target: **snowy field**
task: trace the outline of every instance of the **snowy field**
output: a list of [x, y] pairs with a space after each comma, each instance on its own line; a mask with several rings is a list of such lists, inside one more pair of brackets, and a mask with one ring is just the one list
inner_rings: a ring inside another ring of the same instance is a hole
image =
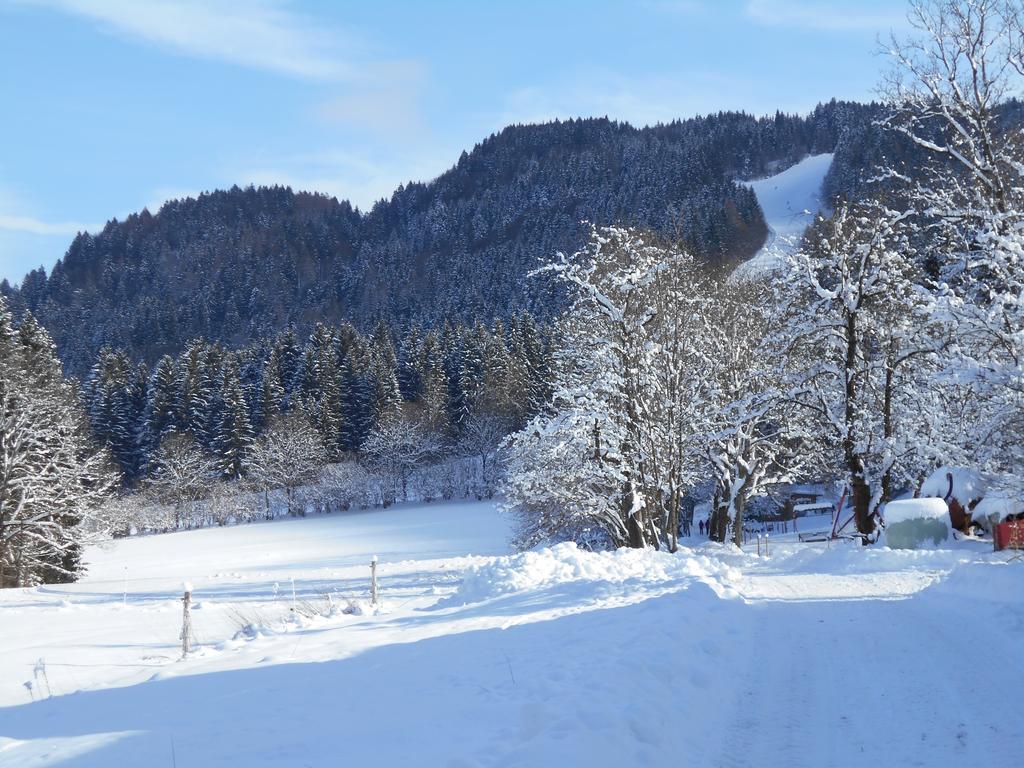
[[[0, 766], [478, 766], [1019, 766], [1024, 764], [1024, 729], [1017, 713], [1024, 696], [1021, 639], [1024, 628], [1024, 564], [977, 541], [951, 543], [949, 549], [914, 552], [773, 540], [771, 558], [697, 542], [677, 555], [649, 552], [582, 553], [570, 545], [508, 556], [506, 523], [488, 503], [456, 503], [343, 514], [125, 540], [89, 552], [90, 573], [80, 584], [0, 592]], [[196, 653], [179, 661], [182, 581], [194, 584]], [[368, 606], [369, 560], [379, 555], [383, 610]]]
[[821, 154], [808, 157], [777, 175], [749, 182], [748, 186], [755, 192], [769, 229], [768, 237], [764, 245], [753, 257], [738, 268], [739, 273], [761, 273], [774, 269], [786, 255], [793, 252], [799, 244], [805, 230], [825, 207], [822, 192], [823, 183], [833, 160], [833, 154]]

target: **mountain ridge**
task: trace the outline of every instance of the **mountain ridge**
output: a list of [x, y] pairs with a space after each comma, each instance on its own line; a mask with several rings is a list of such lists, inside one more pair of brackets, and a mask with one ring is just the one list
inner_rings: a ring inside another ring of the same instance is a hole
[[[833, 151], [843, 142], [861, 141], [878, 106], [831, 101], [806, 116], [783, 115], [761, 118], [730, 111], [641, 129], [601, 117], [510, 126], [463, 152], [454, 166], [431, 181], [406, 184], [365, 212], [330, 196], [278, 187], [235, 187], [166, 203], [154, 214], [145, 209], [120, 221], [111, 220], [100, 233], [79, 235], [48, 276], [42, 269], [29, 274], [18, 289], [1, 286], [16, 314], [30, 309], [52, 333], [68, 372], [82, 375], [103, 346], [115, 346], [149, 362], [199, 336], [236, 346], [291, 326], [304, 330], [316, 322], [350, 322], [365, 329], [377, 323], [437, 326], [448, 320], [487, 320], [527, 311], [542, 319], [558, 311], [563, 298], [554, 284], [522, 279], [541, 259], [579, 247], [586, 233], [582, 221], [643, 227], [680, 242], [710, 264], [742, 262], [760, 248], [768, 231], [755, 196], [740, 180], [793, 164], [808, 153]], [[840, 191], [850, 184], [839, 177], [850, 170], [839, 153], [829, 181]]]

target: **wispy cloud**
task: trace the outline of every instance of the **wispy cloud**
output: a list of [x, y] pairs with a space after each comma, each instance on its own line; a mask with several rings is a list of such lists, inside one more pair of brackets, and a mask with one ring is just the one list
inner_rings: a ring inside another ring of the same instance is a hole
[[311, 117], [337, 125], [377, 133], [408, 135], [421, 129], [421, 94], [426, 86], [427, 71], [419, 61], [389, 58], [377, 44], [321, 19], [305, 15], [289, 0], [14, 0], [26, 4], [92, 20], [101, 30], [131, 40], [156, 46], [174, 54], [215, 61], [315, 82], [332, 94], [311, 111]]
[[102, 229], [102, 225], [88, 224], [77, 222], [49, 222], [30, 216], [7, 214], [0, 212], [0, 229], [37, 235], [64, 235], [73, 236], [79, 232], [88, 231], [96, 232]]
[[339, 29], [327, 29], [298, 13], [280, 0], [22, 0], [30, 3], [94, 20], [104, 29], [128, 37], [163, 46], [178, 53], [201, 58], [213, 59], [301, 78], [325, 80], [342, 80], [352, 77], [356, 69], [351, 62], [359, 43]]
[[[82, 231], [98, 231], [102, 226], [73, 221], [60, 221], [48, 220], [38, 216], [38, 208], [23, 195], [23, 190], [9, 184], [0, 184], [0, 231], [29, 235], [50, 236], [72, 236]], [[0, 172], [6, 172], [1, 168]]]
[[905, 9], [888, 0], [883, 7], [852, 3], [823, 2], [819, 0], [748, 0], [745, 9], [746, 16], [758, 24], [768, 26], [789, 27], [828, 31], [874, 31], [883, 32], [903, 26], [906, 21]]

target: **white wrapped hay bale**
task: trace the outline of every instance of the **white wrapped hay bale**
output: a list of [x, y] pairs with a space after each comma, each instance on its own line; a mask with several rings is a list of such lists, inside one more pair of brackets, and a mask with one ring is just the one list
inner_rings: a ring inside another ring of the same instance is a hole
[[936, 546], [948, 540], [950, 532], [949, 510], [946, 504], [941, 498], [919, 498], [888, 502], [884, 508], [883, 517], [885, 524], [885, 542], [888, 547], [902, 549], [916, 549], [927, 545]]

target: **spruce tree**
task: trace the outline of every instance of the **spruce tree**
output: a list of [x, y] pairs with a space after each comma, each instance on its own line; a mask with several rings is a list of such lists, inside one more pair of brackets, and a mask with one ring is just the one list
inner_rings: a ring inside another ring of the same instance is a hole
[[154, 368], [150, 380], [143, 422], [143, 435], [147, 453], [151, 455], [156, 450], [164, 436], [176, 430], [178, 426], [176, 415], [179, 395], [177, 372], [174, 361], [168, 356], [162, 356]]
[[260, 420], [258, 426], [263, 429], [286, 410], [287, 404], [286, 392], [282, 378], [279, 355], [276, 349], [272, 349], [264, 367], [261, 382], [260, 405]]
[[254, 437], [249, 418], [249, 411], [241, 384], [237, 362], [229, 359], [224, 368], [220, 397], [221, 409], [221, 422], [215, 442], [218, 467], [223, 477], [235, 480], [244, 473], [246, 456], [251, 448]]
[[0, 295], [0, 447], [0, 564], [0, 586], [28, 586], [41, 583], [71, 581], [81, 572], [80, 550], [87, 533], [83, 525], [109, 496], [118, 480], [106, 451], [98, 450], [90, 437], [88, 423], [74, 383], [63, 379], [54, 343], [48, 333], [30, 317], [15, 331], [4, 298]]

